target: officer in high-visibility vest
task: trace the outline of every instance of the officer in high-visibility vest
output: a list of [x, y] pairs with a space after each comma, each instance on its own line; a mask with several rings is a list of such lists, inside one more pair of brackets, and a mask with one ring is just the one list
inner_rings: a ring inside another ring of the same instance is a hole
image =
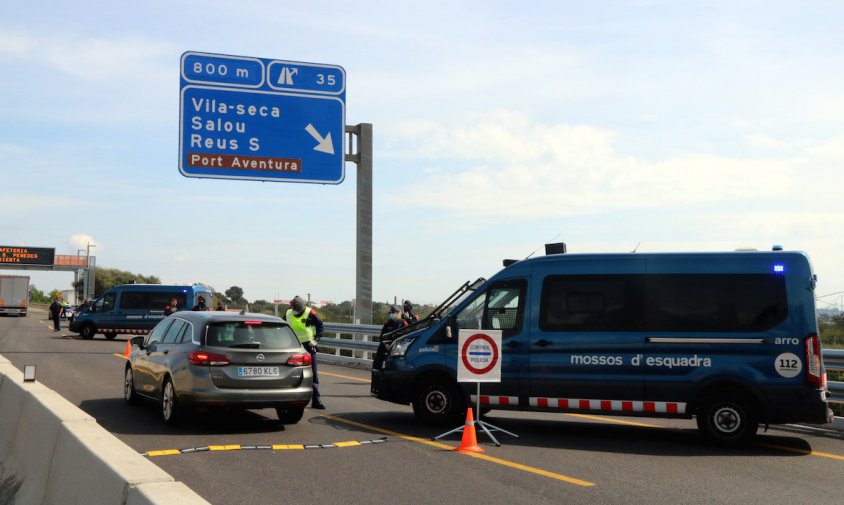
[[295, 296], [289, 303], [290, 308], [287, 310], [284, 318], [288, 323], [304, 347], [311, 356], [311, 363], [313, 374], [313, 390], [311, 407], [317, 409], [326, 409], [320, 399], [319, 384], [316, 355], [318, 342], [323, 336], [323, 324], [314, 309], [306, 306], [304, 300], [299, 296]]

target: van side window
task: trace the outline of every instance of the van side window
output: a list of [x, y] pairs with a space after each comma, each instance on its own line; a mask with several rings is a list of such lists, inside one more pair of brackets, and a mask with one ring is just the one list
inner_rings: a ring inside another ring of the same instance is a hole
[[522, 286], [513, 286], [511, 287], [494, 287], [489, 290], [489, 294], [487, 300], [487, 309], [485, 313], [484, 329], [516, 330], [520, 329], [521, 324], [520, 311], [520, 304], [524, 297]]
[[680, 274], [676, 275], [648, 275], [646, 288], [649, 301], [647, 315], [647, 325], [649, 331], [698, 331], [723, 332], [764, 331], [784, 321], [787, 315], [787, 302], [784, 276], [772, 274]]
[[632, 275], [614, 275], [550, 276], [544, 280], [540, 308], [540, 328], [544, 331], [578, 331], [583, 332], [616, 331], [694, 332], [740, 332], [763, 331], [783, 322], [787, 316], [787, 302], [784, 276], [771, 274], [660, 274]]
[[142, 309], [146, 308], [146, 293], [134, 291], [124, 291], [122, 294], [121, 307], [124, 309]]
[[481, 295], [464, 308], [457, 316], [456, 320], [458, 329], [483, 329], [487, 330], [494, 329], [502, 330], [502, 335], [506, 336], [518, 333], [521, 329], [523, 318], [524, 295], [526, 288], [526, 281], [508, 281], [507, 282], [491, 286], [487, 291], [485, 295]]
[[109, 311], [113, 309], [115, 305], [116, 295], [115, 293], [109, 293], [104, 296], [102, 300], [102, 306], [100, 310], [103, 312]]
[[139, 291], [128, 290], [123, 292], [122, 296], [121, 305], [123, 309], [133, 309], [153, 311], [163, 311], [172, 298], [176, 298], [178, 307], [185, 308], [185, 294], [180, 292]]
[[580, 275], [576, 276], [549, 276], [544, 280], [540, 310], [540, 328], [544, 331], [641, 331], [643, 324], [641, 312], [641, 290], [635, 276], [629, 275]]

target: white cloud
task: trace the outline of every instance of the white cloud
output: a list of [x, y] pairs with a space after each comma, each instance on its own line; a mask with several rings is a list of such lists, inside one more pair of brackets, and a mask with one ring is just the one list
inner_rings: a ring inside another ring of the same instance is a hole
[[662, 208], [749, 200], [782, 195], [792, 187], [794, 161], [787, 159], [742, 159], [709, 154], [690, 154], [656, 162], [648, 162], [614, 151], [612, 132], [582, 125], [532, 123], [525, 115], [508, 112], [498, 112], [455, 125], [410, 124], [402, 132], [413, 132], [418, 143], [414, 156], [430, 159], [437, 169], [432, 172], [431, 180], [401, 196], [401, 201], [425, 207], [447, 208], [460, 214], [481, 217], [546, 218], [602, 213], [623, 209]]
[[68, 33], [37, 34], [18, 31], [0, 34], [0, 59], [19, 60], [30, 62], [40, 62], [84, 81], [97, 82], [113, 79], [123, 81], [141, 80], [148, 83], [153, 78], [157, 79], [165, 75], [172, 76], [172, 68], [162, 68], [161, 60], [174, 65], [166, 56], [178, 50], [172, 44], [142, 37], [123, 37], [116, 35], [112, 38], [78, 36]]
[[96, 247], [101, 250], [100, 245], [93, 238], [93, 237], [87, 234], [76, 234], [71, 236], [68, 240], [68, 244], [72, 248], [76, 250], [83, 249], [88, 250], [89, 244], [91, 248], [91, 253], [93, 256], [96, 252], [101, 252], [99, 251], [94, 251], [93, 248]]

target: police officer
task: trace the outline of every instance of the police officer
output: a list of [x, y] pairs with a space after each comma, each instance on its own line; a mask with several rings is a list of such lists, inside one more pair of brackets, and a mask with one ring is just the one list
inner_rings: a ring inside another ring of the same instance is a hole
[[306, 306], [304, 301], [298, 294], [289, 303], [290, 308], [286, 312], [284, 319], [286, 320], [311, 357], [311, 363], [313, 375], [313, 390], [311, 407], [317, 409], [326, 409], [320, 398], [316, 353], [318, 341], [323, 337], [323, 324], [314, 309]]
[[56, 332], [60, 331], [60, 321], [62, 309], [61, 303], [60, 303], [58, 298], [54, 298], [53, 302], [49, 307], [50, 314], [53, 321], [54, 329]]
[[206, 304], [206, 300], [205, 300], [204, 296], [200, 295], [199, 294], [197, 304], [193, 306], [192, 311], [205, 311], [209, 310]]
[[399, 310], [395, 305], [391, 305], [389, 309], [388, 318], [384, 325], [382, 327], [380, 335], [380, 339], [383, 340], [385, 334], [387, 334], [406, 325], [405, 321], [401, 316]]
[[175, 297], [170, 300], [169, 304], [165, 306], [164, 313], [164, 317], [168, 316], [177, 311], [178, 311], [177, 303], [177, 299]]

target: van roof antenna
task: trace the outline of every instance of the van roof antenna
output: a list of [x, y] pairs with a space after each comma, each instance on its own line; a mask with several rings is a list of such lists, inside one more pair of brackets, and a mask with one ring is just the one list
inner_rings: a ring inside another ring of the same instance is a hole
[[[529, 259], [532, 256], [540, 249], [545, 245], [543, 243], [543, 245], [539, 247], [529, 254], [525, 259]], [[556, 239], [561, 235], [559, 233], [547, 241], [545, 243], [549, 243]]]
[[641, 241], [640, 243], [637, 243], [637, 244], [631, 252], [634, 253], [639, 249], [637, 248], [641, 245]]

